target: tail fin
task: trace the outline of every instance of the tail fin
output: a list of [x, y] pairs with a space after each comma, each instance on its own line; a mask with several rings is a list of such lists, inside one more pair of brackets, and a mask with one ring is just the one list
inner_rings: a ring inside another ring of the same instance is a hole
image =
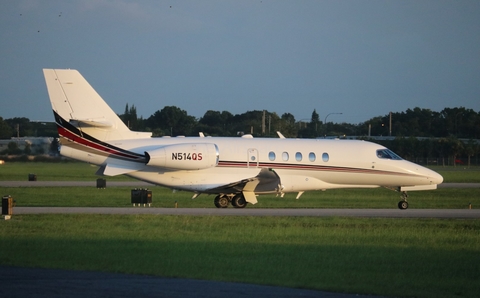
[[59, 130], [59, 133], [62, 134], [60, 130], [68, 126], [73, 126], [82, 134], [86, 134], [101, 141], [146, 138], [151, 137], [151, 133], [137, 132], [131, 131], [90, 85], [77, 70], [44, 69], [43, 70], [52, 107]]

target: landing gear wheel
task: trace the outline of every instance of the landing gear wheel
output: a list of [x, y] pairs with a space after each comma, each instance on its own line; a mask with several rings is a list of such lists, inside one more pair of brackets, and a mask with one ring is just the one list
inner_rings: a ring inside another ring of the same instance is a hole
[[407, 200], [408, 196], [407, 192], [403, 191], [402, 194], [402, 202], [401, 200], [398, 204], [398, 208], [402, 210], [404, 210], [408, 208], [408, 204]]
[[404, 210], [408, 208], [408, 202], [406, 201], [400, 201], [398, 204], [398, 208], [402, 210]]
[[236, 194], [232, 199], [232, 205], [236, 208], [245, 208], [247, 204], [247, 203], [243, 195], [244, 194]]
[[229, 203], [227, 196], [223, 195], [217, 195], [214, 200], [214, 203], [217, 208], [227, 208]]

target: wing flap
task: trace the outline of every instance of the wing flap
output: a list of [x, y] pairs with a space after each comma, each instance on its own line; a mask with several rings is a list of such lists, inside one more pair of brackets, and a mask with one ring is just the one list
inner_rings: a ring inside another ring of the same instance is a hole
[[255, 204], [258, 202], [256, 196], [254, 192], [244, 191], [243, 190], [243, 194], [245, 199], [248, 203]]
[[273, 169], [266, 168], [262, 168], [259, 173], [255, 176], [250, 178], [244, 179], [221, 186], [209, 189], [205, 192], [212, 193], [237, 193], [242, 192], [244, 195], [247, 202], [257, 202], [255, 194], [258, 193], [266, 193], [281, 192], [281, 185], [280, 178]]

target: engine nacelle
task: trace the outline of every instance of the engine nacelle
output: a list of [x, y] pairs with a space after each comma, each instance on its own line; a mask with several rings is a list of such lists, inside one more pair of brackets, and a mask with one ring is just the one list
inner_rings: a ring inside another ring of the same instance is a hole
[[196, 170], [209, 168], [217, 166], [219, 159], [219, 153], [218, 148], [215, 144], [203, 143], [188, 143], [186, 144], [181, 144], [169, 145], [146, 152], [145, 153], [147, 159], [146, 164], [152, 166], [178, 170]]

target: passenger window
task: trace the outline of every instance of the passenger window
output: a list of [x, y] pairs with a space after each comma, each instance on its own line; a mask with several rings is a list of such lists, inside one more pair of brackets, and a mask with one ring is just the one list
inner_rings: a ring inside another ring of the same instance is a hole
[[301, 161], [302, 159], [302, 154], [299, 152], [297, 152], [295, 156], [295, 157], [297, 161]]
[[311, 152], [309, 154], [309, 159], [312, 163], [313, 162], [316, 160], [316, 156], [315, 153]]
[[328, 162], [329, 160], [329, 154], [327, 153], [323, 153], [322, 155], [322, 159], [324, 162]]
[[270, 161], [274, 161], [276, 158], [276, 157], [275, 153], [271, 151], [270, 153], [269, 151], [269, 159]]
[[288, 161], [289, 160], [289, 156], [288, 152], [284, 152], [283, 151], [282, 156], [283, 161]]

